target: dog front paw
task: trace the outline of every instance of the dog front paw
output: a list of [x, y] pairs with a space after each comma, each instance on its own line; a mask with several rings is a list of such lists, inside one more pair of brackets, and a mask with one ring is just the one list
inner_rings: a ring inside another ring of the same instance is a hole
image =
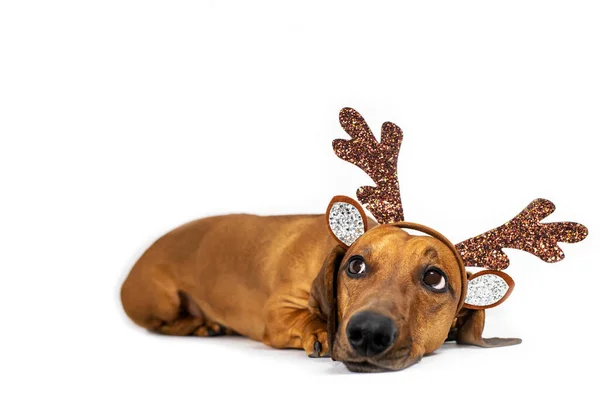
[[303, 346], [309, 358], [330, 357], [327, 335], [327, 331], [318, 331], [318, 332], [307, 334], [303, 340]]

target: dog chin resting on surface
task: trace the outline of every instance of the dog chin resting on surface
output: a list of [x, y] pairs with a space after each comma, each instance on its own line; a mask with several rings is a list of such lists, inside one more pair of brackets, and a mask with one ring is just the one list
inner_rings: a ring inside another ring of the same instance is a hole
[[463, 270], [451, 248], [440, 239], [430, 236], [409, 234], [406, 230], [394, 224], [378, 225], [370, 219], [367, 224], [370, 228], [350, 246], [345, 246], [331, 235], [325, 215], [271, 216], [228, 215], [201, 219], [179, 227], [156, 241], [142, 256], [134, 266], [122, 287], [121, 296], [125, 312], [137, 324], [152, 331], [168, 335], [218, 336], [238, 333], [273, 347], [303, 349], [309, 357], [331, 357], [342, 362], [352, 371], [366, 372], [402, 369], [419, 361], [423, 355], [433, 352], [449, 338], [458, 342], [488, 347], [516, 344], [519, 339], [481, 339], [484, 322], [484, 310], [458, 309], [464, 294]]

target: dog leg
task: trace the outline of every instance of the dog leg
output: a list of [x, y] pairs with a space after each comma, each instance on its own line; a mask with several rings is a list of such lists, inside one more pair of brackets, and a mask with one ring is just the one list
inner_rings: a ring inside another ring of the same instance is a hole
[[163, 324], [154, 331], [161, 334], [179, 336], [187, 336], [193, 333], [200, 326], [205, 322], [201, 319], [194, 318], [190, 316], [185, 316]]
[[330, 357], [327, 333], [327, 323], [311, 313], [311, 322], [305, 327], [303, 336], [302, 337], [302, 346], [305, 350], [308, 356], [312, 358], [326, 357]]
[[237, 335], [236, 332], [224, 326], [214, 322], [192, 316], [183, 315], [178, 318], [168, 323], [162, 325], [155, 331], [162, 334], [180, 336], [189, 336], [210, 337], [230, 335]]
[[135, 268], [123, 285], [121, 294], [124, 308], [127, 314], [138, 324], [153, 332], [167, 335], [184, 336], [192, 335], [199, 336], [217, 336], [227, 334], [234, 334], [231, 330], [207, 319], [202, 311], [187, 293], [178, 289], [178, 285], [172, 275], [168, 265], [155, 265], [147, 268]]
[[[308, 308], [302, 308], [290, 307], [290, 300], [288, 297], [285, 301], [281, 299], [269, 300], [266, 307], [266, 323], [265, 332], [263, 338], [263, 343], [276, 348], [293, 348], [304, 349], [307, 355], [312, 358], [330, 356], [327, 337], [327, 323], [317, 315], [312, 313]], [[291, 303], [297, 303], [293, 300]]]
[[202, 327], [206, 326], [207, 321], [206, 320], [204, 314], [185, 292], [177, 291], [177, 300], [175, 305], [176, 309], [176, 314], [171, 314], [175, 317], [163, 321], [163, 323], [155, 329], [156, 332], [167, 335], [184, 336], [195, 334], [196, 331]]
[[193, 335], [203, 337], [224, 336], [239, 335], [231, 329], [212, 321], [208, 321], [203, 325], [196, 329], [192, 334]]
[[185, 336], [190, 335], [202, 337], [208, 337], [230, 335], [236, 335], [234, 331], [213, 321], [207, 319], [205, 315], [200, 308], [192, 299], [189, 295], [182, 291], [178, 292], [180, 301], [179, 310], [179, 317], [167, 324], [163, 324], [157, 332], [165, 334]]

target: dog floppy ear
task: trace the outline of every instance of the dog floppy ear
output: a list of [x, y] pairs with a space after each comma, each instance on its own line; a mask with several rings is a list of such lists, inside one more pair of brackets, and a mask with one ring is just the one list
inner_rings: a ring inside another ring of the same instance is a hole
[[459, 344], [472, 345], [487, 348], [499, 347], [519, 344], [523, 341], [518, 338], [483, 338], [482, 335], [484, 327], [485, 317], [485, 309], [480, 309], [476, 310], [472, 309], [463, 308], [459, 313], [454, 326], [450, 333], [449, 340], [454, 340]]
[[339, 244], [345, 249], [349, 248], [360, 236], [366, 232], [367, 228], [367, 218], [365, 212], [358, 202], [347, 196], [335, 196], [330, 202], [326, 213], [327, 225], [330, 232]]
[[346, 252], [342, 246], [338, 245], [333, 249], [325, 260], [321, 269], [312, 284], [309, 302], [309, 307], [312, 312], [320, 316], [322, 319], [327, 320], [327, 327], [329, 347], [331, 354], [333, 351], [333, 344], [337, 328], [337, 275], [343, 258]]
[[521, 339], [515, 338], [491, 338], [487, 339], [482, 337], [485, 320], [485, 309], [494, 307], [500, 304], [508, 298], [514, 287], [514, 282], [507, 274], [497, 271], [482, 271], [475, 274], [467, 273], [468, 277], [468, 284], [467, 293], [463, 307], [459, 312], [454, 324], [449, 335], [448, 340], [454, 340], [459, 344], [465, 344], [488, 348], [515, 345], [521, 343]]

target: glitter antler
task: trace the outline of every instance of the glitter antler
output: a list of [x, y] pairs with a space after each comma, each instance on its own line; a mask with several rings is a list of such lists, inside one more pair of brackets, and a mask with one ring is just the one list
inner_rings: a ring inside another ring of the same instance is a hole
[[554, 212], [555, 208], [554, 204], [548, 200], [542, 199], [536, 199], [514, 218], [503, 225], [473, 238], [466, 240], [455, 245], [461, 256], [466, 266], [475, 266], [498, 270], [506, 269], [509, 265], [509, 259], [501, 248], [511, 248], [523, 250], [532, 254], [546, 262], [557, 262], [563, 259], [565, 255], [558, 245], [558, 242], [576, 243], [584, 239], [588, 233], [587, 228], [579, 223], [571, 222], [557, 222], [543, 223], [539, 222]]
[[362, 116], [352, 108], [343, 108], [339, 114], [340, 124], [352, 139], [348, 140], [338, 139], [333, 141], [334, 152], [338, 157], [359, 167], [371, 177], [377, 186], [362, 186], [357, 191], [357, 198], [373, 215], [380, 224], [403, 221], [404, 218], [397, 175], [398, 156], [403, 136], [401, 128], [390, 122], [385, 122], [382, 126], [380, 144], [375, 138]]

